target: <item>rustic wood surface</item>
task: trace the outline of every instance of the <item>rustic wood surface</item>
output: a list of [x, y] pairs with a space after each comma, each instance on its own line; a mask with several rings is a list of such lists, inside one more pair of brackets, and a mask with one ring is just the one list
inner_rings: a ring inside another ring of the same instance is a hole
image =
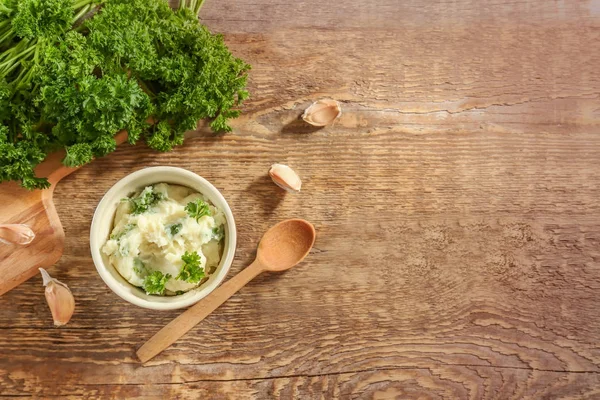
[[[207, 1], [200, 15], [212, 30], [223, 33], [233, 52], [253, 64], [249, 86], [252, 94], [232, 134], [215, 137], [204, 128], [174, 152], [163, 154], [128, 145], [66, 177], [56, 189], [55, 202], [66, 233], [64, 256], [49, 272], [72, 287], [78, 307], [68, 326], [53, 329], [39, 276], [0, 297], [0, 397], [190, 398], [599, 399], [600, 390], [600, 0], [471, 0], [437, 1], [397, 0], [328, 2], [318, 1]], [[253, 260], [257, 241], [270, 225], [285, 218], [300, 217], [314, 222], [318, 233], [316, 246], [303, 265], [282, 274], [259, 277], [169, 349], [142, 367], [135, 359], [135, 349], [179, 312], [153, 312], [130, 306], [110, 291], [97, 275], [89, 253], [89, 226], [94, 209], [104, 192], [117, 180], [136, 169], [153, 165], [175, 165], [195, 171], [215, 184], [229, 201], [238, 224], [239, 246], [231, 275]], [[319, 130], [306, 126], [297, 118], [312, 101], [325, 96], [341, 100], [344, 113], [338, 124]], [[298, 171], [304, 182], [300, 195], [285, 194], [271, 183], [266, 173], [273, 162], [287, 163]]]

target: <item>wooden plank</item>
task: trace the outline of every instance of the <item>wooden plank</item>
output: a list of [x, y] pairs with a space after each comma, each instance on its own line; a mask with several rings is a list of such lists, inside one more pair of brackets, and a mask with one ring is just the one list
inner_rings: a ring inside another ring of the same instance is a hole
[[[226, 2], [205, 2], [199, 16], [207, 25], [220, 32], [268, 32], [285, 29], [318, 28], [329, 30], [359, 29], [391, 31], [404, 28], [421, 31], [427, 29], [435, 30], [448, 29], [458, 26], [471, 26], [484, 23], [488, 26], [503, 24], [519, 25], [524, 28], [528, 25], [551, 27], [554, 22], [580, 21], [582, 25], [588, 25], [595, 22], [600, 13], [597, 1], [573, 0], [568, 2], [533, 0], [514, 1], [502, 0], [485, 1], [469, 0], [439, 0], [433, 1], [411, 0], [381, 0], [374, 2], [347, 1], [341, 4], [334, 2], [327, 3], [317, 0], [294, 1], [290, 0], [239, 0], [234, 3]], [[495, 43], [502, 43], [508, 36], [493, 37]], [[457, 48], [453, 42], [448, 40], [448, 47]], [[486, 31], [477, 36], [487, 35]]]
[[219, 380], [211, 381], [193, 380], [182, 383], [116, 384], [100, 384], [62, 383], [51, 387], [35, 385], [23, 387], [21, 383], [27, 374], [14, 375], [3, 388], [2, 397], [18, 396], [23, 393], [46, 397], [67, 396], [82, 398], [123, 399], [162, 399], [166, 398], [191, 399], [206, 397], [213, 399], [246, 399], [267, 398], [290, 399], [302, 398], [321, 399], [333, 398], [350, 399], [395, 399], [399, 398], [448, 399], [516, 399], [521, 400], [545, 398], [554, 398], [580, 400], [597, 398], [600, 394], [600, 379], [598, 374], [584, 374], [481, 367], [431, 365], [427, 368], [379, 369], [331, 375], [313, 375], [267, 379], [233, 380]]
[[[76, 395], [92, 398], [194, 398], [202, 394], [225, 398], [279, 397], [286, 398], [559, 398], [598, 398], [600, 367], [600, 202], [600, 18], [596, 1], [397, 1], [332, 3], [241, 0], [237, 2], [207, 2], [202, 15], [212, 30], [223, 32], [233, 52], [251, 63], [250, 98], [232, 134], [215, 137], [204, 128], [174, 152], [162, 154], [127, 145], [66, 178], [56, 189], [55, 202], [66, 232], [65, 255], [51, 272], [72, 287], [78, 305], [70, 325], [54, 330], [38, 277], [0, 298], [0, 392], [4, 395]], [[179, 313], [153, 312], [130, 307], [102, 284], [89, 257], [88, 239], [91, 216], [103, 193], [117, 180], [136, 169], [153, 165], [175, 165], [195, 171], [215, 184], [230, 203], [238, 224], [239, 246], [232, 274], [252, 260], [256, 244], [266, 227], [284, 218], [301, 217], [314, 222], [318, 232], [316, 247], [305, 264], [282, 275], [262, 277], [244, 289], [177, 344], [144, 367], [135, 362], [134, 349]], [[297, 118], [313, 100], [324, 97], [340, 99], [344, 114], [334, 126], [319, 130], [307, 127]], [[292, 165], [304, 179], [301, 195], [282, 194], [267, 178], [268, 167], [276, 161]]]

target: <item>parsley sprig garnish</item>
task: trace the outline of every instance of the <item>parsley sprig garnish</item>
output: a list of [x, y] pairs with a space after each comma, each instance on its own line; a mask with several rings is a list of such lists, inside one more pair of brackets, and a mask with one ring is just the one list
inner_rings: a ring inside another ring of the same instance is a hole
[[170, 235], [172, 237], [178, 234], [182, 228], [182, 223], [175, 223], [173, 224], [167, 225], [166, 228], [167, 231]]
[[136, 197], [130, 199], [132, 210], [132, 214], [140, 214], [146, 212], [164, 198], [163, 194], [159, 192], [155, 192], [152, 186], [148, 186]]
[[151, 294], [162, 295], [165, 290], [165, 285], [171, 277], [170, 273], [166, 275], [159, 271], [154, 271], [145, 277], [143, 283], [143, 287], [147, 294]]
[[202, 216], [210, 216], [211, 212], [208, 203], [200, 199], [188, 203], [185, 207], [185, 209], [190, 217], [194, 218], [197, 222]]
[[197, 283], [205, 277], [204, 269], [201, 265], [201, 259], [199, 254], [195, 251], [191, 252], [186, 252], [181, 258], [184, 264], [180, 272], [177, 276], [176, 279], [185, 281], [189, 283]]

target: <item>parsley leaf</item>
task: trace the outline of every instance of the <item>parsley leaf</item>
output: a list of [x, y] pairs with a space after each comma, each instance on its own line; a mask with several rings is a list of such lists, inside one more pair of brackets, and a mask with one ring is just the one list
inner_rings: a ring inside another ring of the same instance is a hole
[[144, 278], [143, 287], [147, 294], [151, 294], [162, 295], [165, 290], [165, 285], [171, 277], [170, 273], [165, 275], [159, 271], [154, 271], [148, 275]]
[[91, 145], [86, 143], [79, 143], [71, 146], [66, 149], [66, 155], [63, 161], [63, 164], [70, 167], [77, 167], [83, 165], [92, 161], [93, 157], [93, 153]]
[[201, 259], [198, 253], [195, 251], [191, 253], [186, 252], [181, 258], [184, 264], [179, 274], [177, 275], [176, 279], [185, 281], [189, 283], [198, 283], [205, 275], [204, 268], [200, 266]]
[[200, 199], [188, 203], [185, 207], [185, 209], [190, 217], [195, 219], [198, 221], [201, 217], [209, 215], [210, 217], [211, 213], [208, 203]]
[[176, 224], [167, 225], [166, 228], [167, 232], [169, 233], [171, 237], [175, 236], [182, 228], [182, 223], [174, 223]]
[[139, 276], [144, 276], [148, 274], [148, 271], [145, 265], [141, 260], [140, 258], [136, 257], [133, 262], [134, 264], [133, 269], [135, 273]]
[[71, 27], [73, 17], [72, 0], [19, 0], [16, 14], [11, 23], [17, 35], [23, 38], [30, 39], [38, 37], [54, 37], [59, 35]]
[[137, 226], [135, 225], [137, 224], [127, 224], [120, 232], [116, 233], [110, 235], [110, 239], [119, 241], [119, 240]]
[[224, 227], [222, 224], [221, 226], [213, 228], [212, 233], [212, 238], [215, 240], [219, 241], [223, 239], [224, 235]]
[[137, 197], [130, 199], [131, 204], [132, 208], [132, 214], [140, 214], [145, 212], [155, 205], [161, 200], [163, 199], [163, 194], [154, 191], [152, 186], [147, 186]]

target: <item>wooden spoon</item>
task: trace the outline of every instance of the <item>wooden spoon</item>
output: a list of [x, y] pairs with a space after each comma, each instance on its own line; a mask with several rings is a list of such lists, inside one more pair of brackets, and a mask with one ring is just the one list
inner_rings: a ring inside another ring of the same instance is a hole
[[221, 305], [250, 281], [264, 271], [278, 272], [286, 270], [298, 264], [307, 256], [315, 241], [316, 233], [313, 225], [302, 219], [290, 219], [278, 223], [266, 232], [258, 245], [257, 256], [253, 263], [202, 300], [187, 310], [168, 324], [137, 350], [137, 356], [143, 362], [148, 361], [171, 345]]

